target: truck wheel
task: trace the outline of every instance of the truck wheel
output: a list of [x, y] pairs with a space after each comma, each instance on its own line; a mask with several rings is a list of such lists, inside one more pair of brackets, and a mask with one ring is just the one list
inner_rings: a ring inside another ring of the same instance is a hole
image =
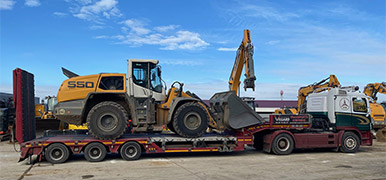
[[127, 112], [119, 103], [109, 101], [105, 101], [97, 104], [89, 111], [87, 118], [87, 124], [89, 132], [97, 139], [115, 139], [120, 137], [126, 130], [128, 126], [128, 117]]
[[103, 144], [95, 142], [87, 145], [84, 151], [84, 155], [86, 159], [90, 162], [97, 162], [102, 161], [105, 157], [107, 153], [106, 147]]
[[272, 152], [277, 155], [287, 155], [291, 153], [293, 151], [294, 147], [294, 142], [292, 138], [289, 134], [285, 133], [280, 133], [282, 134], [279, 134], [274, 138], [272, 146]]
[[138, 143], [134, 142], [127, 142], [121, 147], [120, 152], [122, 158], [128, 161], [133, 160], [138, 160], [141, 155], [142, 151], [141, 147]]
[[55, 164], [62, 163], [66, 161], [69, 157], [70, 153], [68, 148], [66, 145], [59, 143], [55, 143], [48, 146], [45, 152], [45, 157], [48, 162]]
[[205, 109], [200, 105], [198, 103], [190, 102], [191, 103], [186, 103], [180, 106], [174, 114], [173, 125], [175, 132], [181, 136], [189, 138], [192, 138], [199, 137], [204, 134], [206, 130], [208, 127], [208, 116]]
[[351, 132], [345, 132], [342, 137], [342, 146], [340, 147], [340, 151], [346, 153], [353, 153], [357, 151], [359, 149], [360, 145], [360, 140], [358, 136], [355, 133]]

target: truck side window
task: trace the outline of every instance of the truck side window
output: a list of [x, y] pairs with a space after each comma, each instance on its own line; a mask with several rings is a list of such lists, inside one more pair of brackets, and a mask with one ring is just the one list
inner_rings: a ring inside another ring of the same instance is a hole
[[102, 77], [99, 86], [99, 88], [105, 90], [122, 90], [124, 89], [123, 84], [124, 84], [122, 76], [110, 76], [106, 77]]
[[353, 111], [356, 112], [360, 112], [367, 113], [367, 108], [366, 99], [364, 98], [353, 98]]
[[148, 63], [134, 63], [133, 66], [133, 71], [132, 69], [133, 75], [133, 82], [138, 85], [145, 88], [149, 88], [147, 87], [148, 81]]

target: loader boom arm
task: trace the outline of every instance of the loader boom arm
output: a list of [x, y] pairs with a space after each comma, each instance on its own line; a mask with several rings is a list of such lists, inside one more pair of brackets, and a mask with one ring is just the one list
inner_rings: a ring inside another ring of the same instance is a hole
[[245, 64], [245, 74], [246, 78], [244, 80], [244, 89], [250, 88], [254, 90], [255, 90], [255, 81], [256, 79], [254, 71], [253, 52], [254, 51], [252, 43], [251, 44], [250, 31], [248, 30], [244, 30], [244, 34], [243, 39], [237, 51], [237, 53], [236, 57], [229, 81], [229, 87], [230, 91], [235, 91], [238, 96], [240, 94], [239, 90], [240, 80], [242, 72], [244, 66]]

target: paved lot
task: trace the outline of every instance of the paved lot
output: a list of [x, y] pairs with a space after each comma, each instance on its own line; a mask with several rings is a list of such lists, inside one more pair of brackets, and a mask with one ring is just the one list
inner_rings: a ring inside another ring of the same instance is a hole
[[309, 180], [316, 179], [386, 179], [386, 143], [377, 142], [371, 147], [361, 147], [358, 153], [352, 154], [346, 154], [329, 150], [305, 150], [297, 151], [288, 156], [278, 156], [264, 153], [260, 151], [256, 151], [252, 148], [248, 148], [247, 151], [234, 153], [191, 153], [144, 155], [140, 160], [134, 161], [125, 161], [121, 159], [119, 155], [109, 155], [103, 162], [95, 163], [91, 163], [85, 160], [81, 155], [73, 156], [70, 160], [63, 164], [56, 164], [54, 165], [44, 161], [33, 165], [27, 165], [27, 161], [17, 163], [19, 157], [19, 153], [15, 152], [12, 145], [6, 142], [0, 142], [0, 178], [3, 179], [187, 179], [217, 179], [221, 180], [226, 179], [305, 179]]

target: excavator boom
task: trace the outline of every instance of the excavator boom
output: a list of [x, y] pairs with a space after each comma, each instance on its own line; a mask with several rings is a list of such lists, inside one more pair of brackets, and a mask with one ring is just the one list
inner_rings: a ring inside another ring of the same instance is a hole
[[[324, 79], [319, 82], [303, 87], [300, 88], [298, 92], [298, 113], [301, 114], [305, 113], [306, 107], [306, 97], [310, 94], [314, 92], [321, 92], [327, 89], [328, 88], [340, 87], [340, 84], [336, 76], [334, 75], [330, 75], [328, 78]], [[329, 80], [328, 81], [328, 82], [325, 81]]]
[[383, 83], [371, 83], [367, 84], [365, 88], [364, 87], [364, 92], [367, 96], [371, 97], [374, 101], [374, 103], [376, 102], [377, 98], [376, 96], [378, 92], [379, 93], [386, 94], [386, 82], [381, 82]]
[[244, 66], [245, 64], [245, 72], [244, 87], [245, 91], [248, 88], [255, 90], [255, 81], [256, 79], [254, 71], [253, 54], [254, 49], [252, 43], [251, 44], [250, 31], [248, 30], [244, 30], [244, 34], [243, 39], [237, 51], [237, 53], [234, 65], [229, 80], [229, 87], [230, 91], [235, 91], [238, 96], [240, 94], [239, 90], [240, 80], [242, 72]]

